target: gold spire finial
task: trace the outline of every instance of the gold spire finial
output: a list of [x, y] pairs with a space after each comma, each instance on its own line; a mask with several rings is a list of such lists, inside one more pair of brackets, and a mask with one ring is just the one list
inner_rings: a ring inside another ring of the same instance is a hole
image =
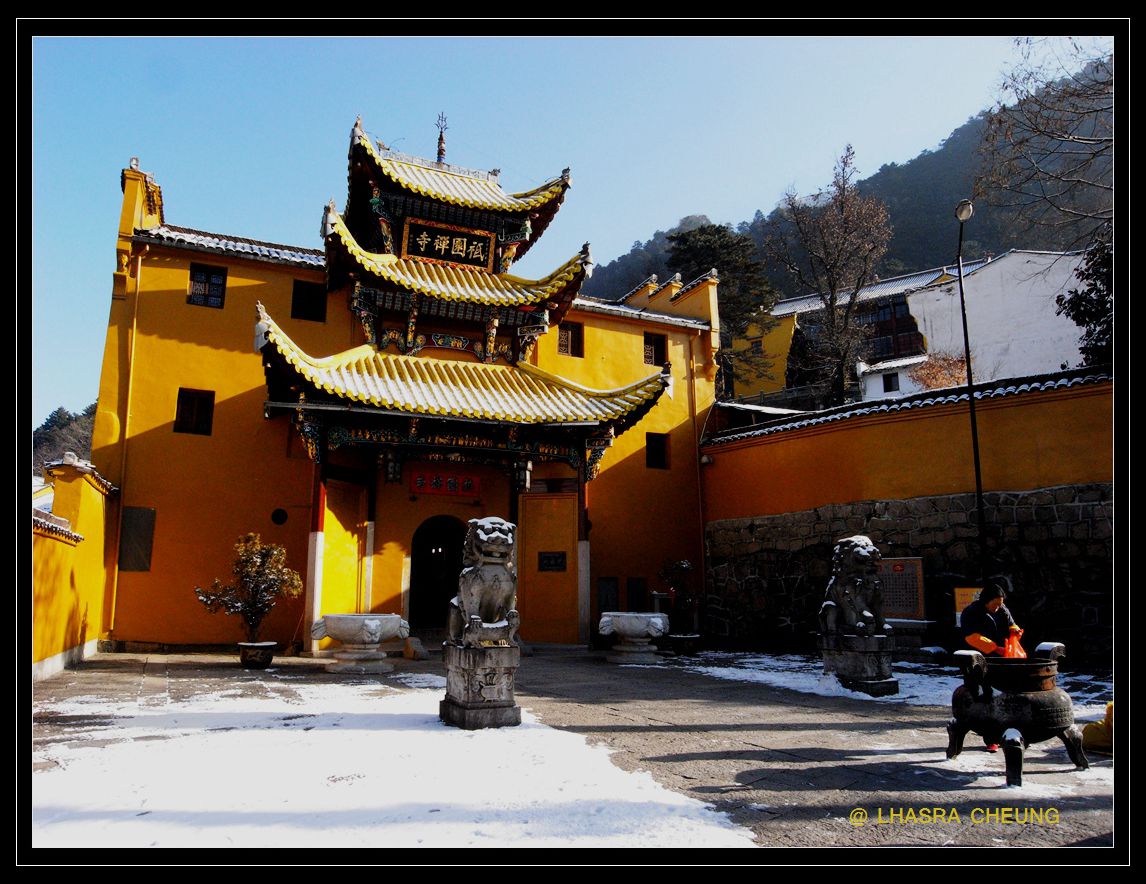
[[448, 127], [446, 115], [440, 111], [436, 123], [439, 132], [437, 150], [437, 162], [441, 163], [445, 163], [445, 132]]

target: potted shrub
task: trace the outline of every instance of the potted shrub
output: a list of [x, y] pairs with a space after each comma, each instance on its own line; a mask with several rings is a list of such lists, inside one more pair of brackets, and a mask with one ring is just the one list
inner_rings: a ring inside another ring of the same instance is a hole
[[244, 668], [263, 669], [270, 665], [277, 642], [260, 642], [258, 638], [259, 629], [265, 617], [276, 605], [280, 597], [296, 597], [302, 592], [303, 584], [299, 574], [286, 566], [286, 553], [283, 547], [272, 544], [263, 544], [258, 534], [251, 533], [240, 538], [235, 545], [235, 558], [232, 570], [234, 580], [225, 586], [216, 578], [209, 590], [195, 587], [196, 597], [213, 613], [221, 610], [226, 614], [239, 614], [245, 626], [248, 641], [239, 643], [241, 664]]

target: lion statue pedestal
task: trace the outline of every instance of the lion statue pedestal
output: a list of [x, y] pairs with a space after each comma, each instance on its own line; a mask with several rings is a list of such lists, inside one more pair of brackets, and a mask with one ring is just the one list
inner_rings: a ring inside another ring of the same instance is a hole
[[839, 540], [833, 551], [833, 575], [828, 585], [819, 616], [821, 629], [820, 646], [823, 656], [825, 674], [834, 674], [843, 687], [875, 696], [898, 694], [898, 681], [892, 677], [892, 653], [894, 647], [891, 627], [885, 622], [882, 612], [882, 587], [877, 575], [881, 555], [869, 537], [857, 535]]
[[450, 601], [448, 638], [443, 644], [443, 655], [447, 670], [447, 694], [440, 704], [439, 717], [447, 724], [470, 730], [519, 725], [522, 713], [514, 698], [514, 676], [522, 655], [517, 639], [519, 617], [516, 607], [516, 576], [513, 563], [516, 526], [500, 518], [470, 519], [464, 544], [463, 563], [457, 596]]

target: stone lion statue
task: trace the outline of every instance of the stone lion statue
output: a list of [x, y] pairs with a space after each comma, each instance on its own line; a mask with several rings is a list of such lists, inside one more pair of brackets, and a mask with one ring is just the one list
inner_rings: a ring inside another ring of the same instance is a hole
[[463, 568], [459, 577], [458, 594], [450, 602], [448, 629], [450, 642], [466, 647], [497, 646], [516, 646], [519, 617], [516, 607], [516, 575], [513, 562], [516, 526], [498, 517], [469, 520], [463, 551]]
[[823, 633], [844, 633], [866, 635], [891, 633], [891, 628], [884, 620], [882, 610], [882, 586], [877, 574], [882, 555], [868, 536], [856, 535], [839, 540], [833, 550], [833, 573], [826, 590], [825, 599], [818, 614]]

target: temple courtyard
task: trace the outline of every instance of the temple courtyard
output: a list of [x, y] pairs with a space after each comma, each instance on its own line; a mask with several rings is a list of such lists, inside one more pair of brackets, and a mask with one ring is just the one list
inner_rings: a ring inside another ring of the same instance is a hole
[[[1114, 761], [1092, 753], [1090, 770], [1076, 771], [1058, 740], [1033, 745], [1027, 752], [1022, 787], [1005, 788], [1003, 755], [988, 753], [972, 734], [962, 755], [946, 760], [946, 699], [958, 681], [954, 669], [897, 663], [898, 697], [866, 698], [840, 689], [810, 658], [710, 653], [649, 666], [617, 666], [584, 647], [542, 645], [522, 661], [517, 677], [517, 700], [525, 711], [521, 727], [470, 732], [444, 726], [437, 718], [446, 683], [441, 660], [396, 660], [393, 673], [351, 677], [328, 674], [321, 659], [280, 657], [266, 672], [246, 671], [227, 655], [106, 654], [34, 685], [32, 847], [584, 847], [1111, 846], [1114, 842]], [[1107, 676], [1060, 675], [1080, 721], [1098, 719], [1113, 689]]]

